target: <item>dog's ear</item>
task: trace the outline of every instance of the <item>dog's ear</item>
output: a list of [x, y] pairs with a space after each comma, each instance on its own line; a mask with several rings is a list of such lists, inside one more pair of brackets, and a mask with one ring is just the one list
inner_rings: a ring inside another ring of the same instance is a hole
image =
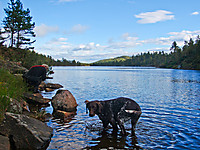
[[86, 107], [86, 115], [88, 112], [88, 105], [86, 105], [90, 102], [87, 100], [85, 101]]
[[89, 103], [88, 99], [87, 101], [86, 99], [85, 104]]
[[96, 102], [97, 106], [98, 113], [101, 113], [102, 111], [103, 106], [102, 105], [100, 102]]

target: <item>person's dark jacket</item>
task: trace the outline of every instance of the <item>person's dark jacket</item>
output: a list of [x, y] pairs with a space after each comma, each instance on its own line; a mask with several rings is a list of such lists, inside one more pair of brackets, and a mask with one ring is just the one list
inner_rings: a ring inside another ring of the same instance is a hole
[[29, 85], [36, 87], [34, 88], [36, 89], [40, 84], [42, 80], [43, 82], [46, 78], [46, 75], [47, 71], [45, 67], [41, 65], [35, 65], [37, 66], [32, 66], [28, 72], [23, 75], [23, 77]]
[[25, 74], [28, 76], [32, 76], [41, 78], [43, 82], [46, 78], [46, 74], [47, 72], [45, 67], [41, 65], [35, 65], [37, 66], [32, 66], [28, 72]]

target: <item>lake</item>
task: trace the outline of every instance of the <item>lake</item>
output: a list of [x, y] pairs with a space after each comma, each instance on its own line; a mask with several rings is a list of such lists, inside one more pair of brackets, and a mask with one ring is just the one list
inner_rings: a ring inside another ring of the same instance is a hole
[[[136, 67], [82, 67], [52, 67], [55, 73], [52, 80], [47, 81], [53, 83], [58, 83], [62, 85], [73, 94], [76, 99], [78, 104], [76, 116], [66, 122], [58, 119], [52, 119], [46, 123], [54, 129], [54, 134], [51, 142], [48, 148], [49, 150], [60, 149], [66, 150], [75, 149], [159, 149], [200, 149], [200, 71], [188, 70], [164, 69], [160, 69], [148, 67], [144, 68]], [[136, 136], [131, 136], [131, 125], [128, 121], [125, 126], [128, 135], [123, 137], [119, 130], [118, 135], [113, 135], [110, 127], [106, 133], [101, 132], [103, 128], [101, 122], [97, 116], [90, 118], [86, 112], [84, 100], [106, 100], [123, 96], [133, 99], [141, 106], [142, 114], [136, 126]], [[46, 98], [50, 98], [54, 96], [55, 92], [43, 93]], [[46, 108], [47, 112], [52, 113], [53, 109], [52, 107]]]

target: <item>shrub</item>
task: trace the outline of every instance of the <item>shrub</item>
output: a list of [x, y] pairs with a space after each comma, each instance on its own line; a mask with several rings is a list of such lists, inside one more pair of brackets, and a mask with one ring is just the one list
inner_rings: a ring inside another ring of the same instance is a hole
[[11, 74], [6, 70], [2, 68], [0, 70], [0, 113], [0, 119], [2, 119], [4, 114], [8, 107], [10, 102], [10, 98], [16, 99], [16, 100], [20, 101], [22, 98], [23, 93], [27, 91], [27, 87], [25, 82], [24, 84], [22, 77], [20, 76], [16, 76], [12, 74]]

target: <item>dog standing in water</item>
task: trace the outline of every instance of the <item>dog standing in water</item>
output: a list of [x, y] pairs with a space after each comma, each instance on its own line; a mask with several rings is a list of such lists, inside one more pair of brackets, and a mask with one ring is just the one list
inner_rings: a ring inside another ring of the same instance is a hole
[[126, 133], [124, 125], [124, 122], [130, 119], [131, 119], [132, 129], [132, 134], [134, 134], [136, 124], [142, 112], [140, 107], [135, 101], [128, 98], [123, 97], [119, 97], [121, 98], [111, 99], [112, 100], [98, 101], [99, 100], [88, 102], [90, 101], [85, 100], [86, 106], [86, 110], [89, 110], [89, 116], [92, 117], [96, 115], [94, 114], [98, 115], [99, 119], [102, 121], [104, 129], [108, 126], [109, 122], [112, 125], [113, 129], [113, 131], [117, 131], [118, 129], [117, 125], [119, 125], [120, 128], [123, 135], [127, 134]]

